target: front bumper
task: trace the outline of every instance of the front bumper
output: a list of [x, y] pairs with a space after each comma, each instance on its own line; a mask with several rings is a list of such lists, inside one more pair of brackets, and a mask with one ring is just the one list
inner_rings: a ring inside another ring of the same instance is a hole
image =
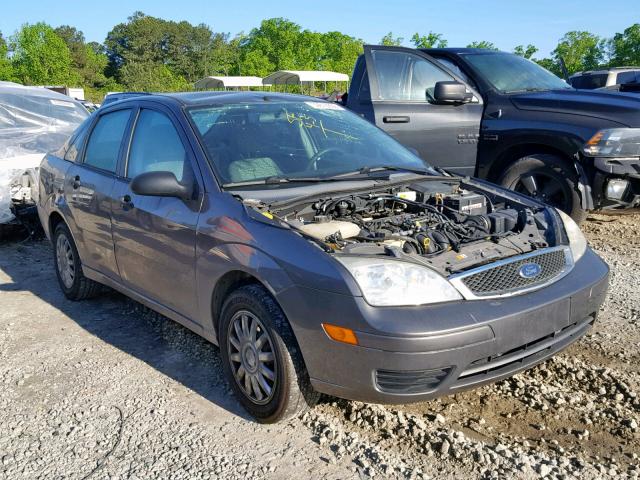
[[[498, 299], [454, 302], [446, 304], [416, 307], [370, 307], [362, 298], [298, 288], [283, 292], [280, 301], [293, 326], [314, 388], [321, 392], [348, 399], [378, 403], [409, 403], [449, 394], [501, 379], [532, 366], [550, 357], [584, 335], [594, 322], [605, 296], [608, 284], [608, 266], [589, 248], [569, 274], [547, 287], [521, 295]], [[330, 340], [320, 326], [323, 321], [355, 329], [360, 346], [352, 346]]]
[[[594, 200], [594, 204], [600, 208], [610, 209], [613, 208], [631, 208], [640, 207], [640, 158], [622, 159], [597, 157], [593, 159], [593, 164], [595, 172], [593, 184]], [[621, 198], [612, 198], [607, 195], [607, 183], [613, 179], [627, 181], [628, 186]]]

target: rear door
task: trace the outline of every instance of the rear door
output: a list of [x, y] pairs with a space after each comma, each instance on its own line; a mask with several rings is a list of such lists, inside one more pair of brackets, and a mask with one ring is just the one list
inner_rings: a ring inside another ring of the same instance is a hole
[[99, 115], [89, 132], [87, 140], [79, 136], [66, 153], [65, 158], [74, 162], [67, 172], [64, 185], [65, 196], [70, 210], [71, 220], [74, 224], [73, 233], [84, 266], [114, 278], [119, 277], [114, 254], [111, 227], [111, 204], [118, 162], [123, 150], [123, 138], [131, 117], [131, 107], [114, 110], [110, 110]]
[[[435, 60], [418, 50], [400, 47], [365, 46], [365, 57], [375, 124], [407, 146], [416, 149], [421, 157], [431, 164], [465, 175], [474, 175], [477, 150], [483, 106], [480, 95], [459, 77], [447, 71]], [[474, 94], [474, 100], [470, 103], [451, 105], [441, 105], [434, 102], [433, 94], [436, 82], [457, 80], [467, 85], [467, 89]]]
[[[123, 158], [119, 176], [115, 181], [112, 209], [112, 224], [116, 258], [123, 283], [135, 291], [191, 319], [195, 317], [197, 298], [195, 282], [195, 258], [196, 228], [203, 196], [203, 184], [193, 154], [183, 130], [167, 107], [150, 103], [141, 103], [141, 108], [137, 111], [129, 146]], [[139, 174], [153, 171], [170, 171], [181, 183], [194, 182], [197, 186], [193, 199], [186, 200], [170, 197], [153, 197], [134, 194], [130, 188], [131, 179]]]

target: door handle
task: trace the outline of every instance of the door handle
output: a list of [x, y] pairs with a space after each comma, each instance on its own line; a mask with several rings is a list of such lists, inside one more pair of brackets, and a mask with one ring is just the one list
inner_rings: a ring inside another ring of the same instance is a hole
[[386, 123], [409, 123], [410, 121], [410, 117], [408, 116], [384, 116], [383, 118], [383, 122]]
[[131, 196], [127, 194], [120, 198], [121, 207], [125, 210], [129, 210], [133, 208], [134, 206]]
[[81, 186], [80, 177], [79, 175], [76, 175], [74, 178], [72, 185], [72, 187], [74, 190], [79, 188]]

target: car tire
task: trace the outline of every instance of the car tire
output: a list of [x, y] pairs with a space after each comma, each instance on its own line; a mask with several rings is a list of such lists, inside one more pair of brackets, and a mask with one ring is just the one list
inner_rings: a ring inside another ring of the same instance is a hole
[[578, 224], [586, 219], [587, 211], [582, 208], [581, 199], [578, 187], [579, 183], [578, 176], [561, 157], [551, 154], [535, 154], [521, 158], [509, 165], [497, 182], [504, 187], [529, 196], [563, 210], [573, 218]]
[[55, 228], [52, 239], [53, 243], [54, 266], [60, 287], [66, 297], [71, 300], [77, 301], [87, 299], [95, 296], [101, 291], [102, 285], [84, 276], [80, 259], [75, 243], [68, 227], [63, 223], [59, 223]]
[[317, 402], [319, 395], [312, 387], [299, 347], [286, 317], [271, 295], [261, 285], [248, 285], [239, 288], [231, 293], [224, 303], [219, 324], [219, 342], [224, 372], [236, 396], [245, 409], [260, 423], [272, 423], [288, 420], [297, 417]]

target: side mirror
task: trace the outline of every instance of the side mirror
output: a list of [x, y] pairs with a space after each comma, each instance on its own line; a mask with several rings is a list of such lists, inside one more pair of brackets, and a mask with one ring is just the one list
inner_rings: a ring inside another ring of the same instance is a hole
[[435, 84], [435, 87], [433, 96], [437, 104], [456, 104], [467, 103], [471, 101], [473, 97], [472, 93], [468, 92], [464, 84], [456, 81], [440, 81]]
[[186, 200], [192, 199], [193, 193], [193, 186], [188, 186], [180, 183], [172, 172], [164, 171], [156, 171], [143, 173], [138, 175], [132, 179], [130, 186], [132, 192], [138, 195], [165, 197], [174, 197]]

